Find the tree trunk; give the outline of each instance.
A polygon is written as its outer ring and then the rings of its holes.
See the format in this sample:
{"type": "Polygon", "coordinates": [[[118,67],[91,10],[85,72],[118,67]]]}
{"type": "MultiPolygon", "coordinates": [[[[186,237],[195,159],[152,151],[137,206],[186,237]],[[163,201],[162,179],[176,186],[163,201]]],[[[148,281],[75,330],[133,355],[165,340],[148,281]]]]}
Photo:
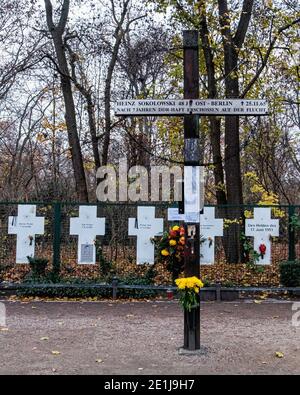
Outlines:
{"type": "Polygon", "coordinates": [[[55,47],[59,66],[63,74],[61,74],[61,86],[63,94],[66,112],[65,116],[68,134],[69,143],[72,156],[72,162],[73,166],[77,192],[79,200],[83,202],[88,202],[88,194],[84,169],[81,149],[78,135],[77,126],[75,106],[70,78],[68,75],[68,70],[66,56],[61,37],[58,36],[54,38],[55,47]]]}
{"type": "Polygon", "coordinates": [[[65,37],[65,46],[69,53],[70,57],[71,72],[72,76],[72,81],[76,87],[80,92],[85,99],[86,100],[88,117],[92,146],[93,155],[95,167],[95,175],[97,170],[101,165],[98,140],[97,134],[97,130],[95,116],[95,107],[92,94],[91,88],[82,84],[77,78],[76,71],[76,64],[77,58],[70,45],[66,43],[67,39],[65,37]]]}
{"type": "Polygon", "coordinates": [[[96,171],[101,165],[100,156],[98,142],[97,131],[95,117],[94,105],[91,94],[89,91],[88,94],[84,95],[86,99],[87,103],[87,110],[88,114],[90,131],[92,144],[92,145],[95,167],[96,171]]]}
{"type": "MultiPolygon", "coordinates": [[[[214,175],[217,205],[224,205],[227,203],[226,194],[224,188],[224,173],[221,150],[221,123],[219,119],[215,117],[210,117],[210,138],[212,149],[214,168],[214,175]]],[[[205,0],[200,0],[200,30],[201,46],[204,55],[208,81],[208,95],[211,100],[217,98],[217,84],[215,72],[214,56],[209,39],[209,31],[207,21],[205,0]]]]}
{"type": "Polygon", "coordinates": [[[61,12],[61,17],[58,25],[56,27],[53,22],[53,12],[52,5],[50,0],[45,0],[48,27],[53,39],[60,74],[61,84],[65,106],[65,118],[67,127],[69,144],[71,152],[76,188],[78,199],[82,202],[88,202],[88,194],[82,155],[78,133],[75,107],[70,77],[67,62],[64,44],[63,43],[63,36],[69,12],[70,0],[64,0],[61,12]]]}
{"type": "Polygon", "coordinates": [[[115,41],[112,52],[112,56],[108,66],[108,70],[105,82],[105,91],[104,95],[105,105],[105,132],[102,155],[102,164],[103,166],[107,165],[108,161],[109,148],[110,144],[111,136],[111,96],[111,85],[112,79],[118,56],[119,51],[124,35],[128,30],[130,23],[129,21],[124,29],[123,25],[128,11],[129,1],[131,0],[125,0],[123,3],[123,8],[119,20],[117,20],[114,7],[114,0],[112,0],[112,11],[114,19],[117,25],[114,33],[115,41]]]}
{"type": "MultiPolygon", "coordinates": [[[[226,245],[227,243],[226,254],[227,262],[232,263],[237,263],[241,261],[242,253],[240,238],[241,229],[241,225],[237,223],[243,217],[241,204],[243,204],[242,183],[241,173],[240,152],[239,123],[239,117],[233,116],[229,116],[225,118],[225,166],[226,182],[227,202],[229,206],[227,212],[227,218],[236,222],[231,224],[226,232],[226,245]]],[[[225,88],[226,98],[239,98],[238,63],[238,51],[243,45],[252,13],[253,5],[254,0],[244,0],[243,3],[241,15],[235,36],[233,36],[231,29],[231,22],[228,7],[227,0],[218,0],[219,12],[219,17],[222,35],[224,52],[225,88]]]]}

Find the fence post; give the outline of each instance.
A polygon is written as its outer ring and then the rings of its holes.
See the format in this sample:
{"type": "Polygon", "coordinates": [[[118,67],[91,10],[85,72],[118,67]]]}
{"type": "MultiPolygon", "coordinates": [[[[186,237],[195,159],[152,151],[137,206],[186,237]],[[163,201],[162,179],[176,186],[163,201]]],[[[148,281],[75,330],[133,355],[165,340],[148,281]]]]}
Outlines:
{"type": "Polygon", "coordinates": [[[54,203],[54,225],[53,252],[53,269],[52,273],[56,276],[60,274],[60,255],[61,233],[61,203],[54,203]]]}
{"type": "Polygon", "coordinates": [[[290,261],[294,261],[296,258],[295,237],[295,231],[293,226],[292,225],[292,218],[295,214],[295,206],[291,206],[290,204],[288,212],[288,221],[289,221],[288,225],[288,229],[289,247],[289,251],[288,260],[290,261]]]}
{"type": "Polygon", "coordinates": [[[112,280],[112,284],[113,298],[115,300],[117,299],[118,285],[118,279],[115,275],[112,280]]]}
{"type": "Polygon", "coordinates": [[[221,294],[221,285],[222,287],[221,283],[217,283],[216,286],[216,300],[217,302],[221,302],[222,299],[221,294]]]}

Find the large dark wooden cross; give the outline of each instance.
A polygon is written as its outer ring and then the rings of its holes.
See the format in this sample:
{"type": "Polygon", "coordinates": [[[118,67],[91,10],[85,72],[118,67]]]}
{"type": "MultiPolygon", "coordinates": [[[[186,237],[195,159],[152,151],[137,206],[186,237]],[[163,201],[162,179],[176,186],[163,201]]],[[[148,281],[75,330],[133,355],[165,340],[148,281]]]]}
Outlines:
{"type": "MultiPolygon", "coordinates": [[[[199,278],[200,274],[200,212],[203,208],[201,202],[205,198],[200,196],[200,165],[203,161],[203,154],[199,140],[199,115],[225,116],[240,115],[256,116],[267,115],[268,111],[266,100],[226,99],[217,99],[199,100],[199,39],[197,31],[183,31],[184,64],[184,100],[157,100],[153,99],[125,100],[116,101],[115,116],[184,116],[184,184],[183,203],[179,211],[185,215],[186,244],[185,255],[185,277],[195,276],[199,278]]],[[[184,314],[184,350],[194,351],[200,349],[200,306],[184,314]]]]}

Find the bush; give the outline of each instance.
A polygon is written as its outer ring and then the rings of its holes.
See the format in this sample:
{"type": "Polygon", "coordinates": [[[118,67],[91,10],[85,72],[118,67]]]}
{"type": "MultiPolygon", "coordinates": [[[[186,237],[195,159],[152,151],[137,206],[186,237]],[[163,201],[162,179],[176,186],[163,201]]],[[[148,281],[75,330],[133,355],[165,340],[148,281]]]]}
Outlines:
{"type": "MultiPolygon", "coordinates": [[[[155,267],[155,265],[151,265],[146,271],[143,276],[139,276],[134,274],[123,277],[118,277],[118,280],[119,284],[130,285],[139,285],[143,286],[154,285],[154,279],[157,274],[155,267]]],[[[109,282],[111,282],[113,278],[111,278],[109,282]]]]}
{"type": "Polygon", "coordinates": [[[111,289],[107,288],[85,288],[80,286],[75,288],[70,286],[65,285],[64,287],[39,287],[38,285],[34,286],[18,290],[17,295],[23,297],[37,297],[60,298],[66,298],[64,297],[73,298],[93,298],[97,297],[102,298],[112,298],[112,293],[111,289]]]}
{"type": "Polygon", "coordinates": [[[299,287],[300,285],[300,261],[285,261],[280,264],[280,271],[281,283],[283,286],[290,287],[299,287]]]}
{"type": "Polygon", "coordinates": [[[48,260],[43,258],[39,258],[31,257],[28,256],[27,258],[29,262],[29,266],[30,265],[33,277],[36,277],[45,276],[45,274],[46,268],[48,264],[48,260]]]}
{"type": "Polygon", "coordinates": [[[103,274],[101,275],[107,276],[111,273],[113,272],[114,266],[113,268],[113,263],[105,258],[103,254],[103,251],[101,247],[98,247],[97,251],[99,263],[101,273],[103,274]]]}

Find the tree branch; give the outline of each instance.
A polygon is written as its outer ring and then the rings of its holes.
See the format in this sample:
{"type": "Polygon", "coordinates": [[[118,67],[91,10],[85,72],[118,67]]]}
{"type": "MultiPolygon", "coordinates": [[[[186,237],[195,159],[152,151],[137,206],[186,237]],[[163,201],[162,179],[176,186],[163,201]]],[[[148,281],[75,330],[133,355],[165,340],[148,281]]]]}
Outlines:
{"type": "Polygon", "coordinates": [[[71,76],[67,74],[62,71],[57,63],[53,57],[49,54],[45,54],[41,59],[46,58],[50,60],[53,64],[56,70],[61,76],[69,79],[73,82],[75,83],[75,82],[71,76]]]}
{"type": "Polygon", "coordinates": [[[229,13],[228,7],[227,0],[218,0],[219,10],[219,19],[221,28],[221,32],[226,45],[227,45],[232,42],[232,38],[229,13]]]}
{"type": "Polygon", "coordinates": [[[293,26],[299,23],[300,23],[300,18],[296,19],[290,23],[280,28],[274,36],[264,57],[262,63],[260,67],[255,75],[246,87],[240,97],[244,99],[245,96],[253,86],[259,78],[262,73],[267,65],[268,61],[277,41],[281,33],[293,26]]]}

